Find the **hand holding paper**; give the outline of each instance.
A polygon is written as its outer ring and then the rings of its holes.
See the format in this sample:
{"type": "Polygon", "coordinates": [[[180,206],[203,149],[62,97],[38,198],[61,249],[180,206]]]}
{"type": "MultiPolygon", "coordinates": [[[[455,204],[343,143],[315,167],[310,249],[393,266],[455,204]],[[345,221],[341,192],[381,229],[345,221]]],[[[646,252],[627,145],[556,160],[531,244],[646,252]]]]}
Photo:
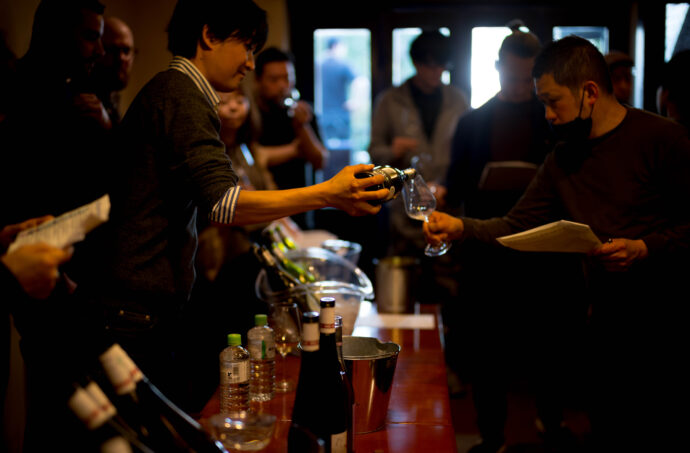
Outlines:
{"type": "Polygon", "coordinates": [[[63,214],[58,217],[43,223],[35,227],[27,229],[19,233],[16,239],[9,247],[8,253],[13,251],[22,245],[42,242],[57,248],[64,249],[84,239],[87,233],[108,220],[110,209],[110,200],[108,195],[104,195],[100,199],[69,212],[63,214]]]}
{"type": "Polygon", "coordinates": [[[498,242],[507,247],[522,251],[552,252],[591,253],[596,247],[601,245],[601,241],[596,237],[588,225],[564,220],[560,220],[516,234],[496,238],[498,242]]]}

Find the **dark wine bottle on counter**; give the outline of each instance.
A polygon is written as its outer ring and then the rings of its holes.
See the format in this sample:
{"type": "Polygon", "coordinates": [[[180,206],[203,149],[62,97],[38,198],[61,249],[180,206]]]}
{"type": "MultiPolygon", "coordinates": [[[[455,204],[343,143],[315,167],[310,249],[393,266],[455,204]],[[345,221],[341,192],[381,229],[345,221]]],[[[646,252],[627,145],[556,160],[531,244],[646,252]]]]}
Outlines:
{"type": "Polygon", "coordinates": [[[316,312],[307,312],[302,315],[303,336],[301,343],[301,365],[291,420],[295,425],[307,430],[325,442],[325,453],[345,453],[347,446],[347,416],[344,402],[347,398],[343,387],[336,355],[334,333],[333,336],[333,361],[327,360],[325,355],[320,350],[320,315],[316,312]]]}
{"type": "Polygon", "coordinates": [[[165,451],[180,451],[202,453],[228,453],[219,441],[215,440],[204,430],[200,424],[170,400],[146,377],[123,349],[118,344],[114,344],[98,357],[116,392],[122,398],[115,404],[118,408],[121,404],[128,407],[128,413],[124,415],[126,419],[137,418],[141,425],[145,426],[149,433],[149,438],[156,441],[156,450],[165,451]]]}
{"type": "Polygon", "coordinates": [[[324,387],[324,394],[330,395],[329,400],[334,410],[329,421],[329,436],[325,436],[327,449],[334,453],[352,453],[353,430],[351,414],[352,407],[350,401],[347,384],[343,377],[341,364],[337,348],[335,320],[335,297],[321,297],[320,302],[320,330],[319,349],[323,365],[326,369],[326,378],[323,383],[324,387]]]}
{"type": "Polygon", "coordinates": [[[340,372],[346,387],[348,398],[348,414],[348,453],[354,453],[355,451],[354,441],[355,427],[355,407],[354,388],[346,367],[345,360],[342,351],[343,334],[342,320],[342,316],[336,315],[335,318],[335,336],[336,346],[340,367],[340,372]]]}
{"type": "Polygon", "coordinates": [[[384,199],[374,200],[368,202],[373,205],[379,205],[392,200],[398,196],[402,190],[405,182],[414,178],[417,174],[415,168],[410,168],[402,170],[386,165],[375,167],[371,170],[355,174],[355,177],[361,179],[377,175],[383,175],[385,179],[383,183],[371,186],[366,189],[368,191],[376,191],[382,189],[386,189],[390,192],[384,199]]]}

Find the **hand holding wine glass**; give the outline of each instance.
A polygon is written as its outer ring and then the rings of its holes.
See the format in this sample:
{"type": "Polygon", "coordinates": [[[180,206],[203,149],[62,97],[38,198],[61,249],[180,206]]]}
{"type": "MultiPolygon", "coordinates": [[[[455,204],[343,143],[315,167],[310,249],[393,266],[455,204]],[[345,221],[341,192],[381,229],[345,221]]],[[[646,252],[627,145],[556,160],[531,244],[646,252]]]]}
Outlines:
{"type": "Polygon", "coordinates": [[[294,382],[286,376],[286,355],[296,348],[301,339],[300,330],[299,310],[297,304],[291,301],[270,303],[268,321],[270,326],[274,331],[276,352],[277,350],[281,357],[281,377],[276,380],[276,392],[286,392],[294,390],[294,382]]]}
{"type": "MultiPolygon", "coordinates": [[[[406,183],[405,187],[402,192],[406,212],[408,216],[414,219],[428,222],[428,217],[436,208],[436,199],[422,177],[418,172],[415,177],[406,183]]],[[[435,246],[428,244],[425,249],[425,255],[430,256],[440,256],[446,253],[450,247],[450,243],[444,242],[439,245],[435,246]]]]}

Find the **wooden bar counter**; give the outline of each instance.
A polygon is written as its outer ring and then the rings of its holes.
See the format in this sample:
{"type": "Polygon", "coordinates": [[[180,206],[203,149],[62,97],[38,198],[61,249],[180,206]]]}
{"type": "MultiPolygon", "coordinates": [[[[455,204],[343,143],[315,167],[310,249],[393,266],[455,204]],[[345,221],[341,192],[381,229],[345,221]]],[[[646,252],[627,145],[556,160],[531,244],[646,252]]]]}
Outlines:
{"type": "MultiPolygon", "coordinates": [[[[369,433],[355,435],[355,450],[359,453],[397,453],[427,451],[441,453],[457,451],[454,430],[451,418],[443,345],[441,340],[442,324],[439,305],[417,305],[416,312],[433,316],[435,326],[431,329],[371,327],[359,322],[375,312],[375,306],[368,302],[362,302],[359,318],[352,335],[374,337],[382,341],[393,341],[401,346],[395,373],[386,422],[383,429],[369,433]]],[[[256,404],[252,409],[276,415],[278,420],[272,441],[263,451],[268,452],[285,453],[287,449],[287,436],[295,391],[278,394],[269,402],[256,404]]],[[[201,412],[201,421],[219,412],[219,402],[216,394],[201,412]]],[[[289,355],[286,372],[296,381],[299,369],[299,357],[289,355]]],[[[282,368],[278,357],[276,373],[281,373],[282,368]]]]}

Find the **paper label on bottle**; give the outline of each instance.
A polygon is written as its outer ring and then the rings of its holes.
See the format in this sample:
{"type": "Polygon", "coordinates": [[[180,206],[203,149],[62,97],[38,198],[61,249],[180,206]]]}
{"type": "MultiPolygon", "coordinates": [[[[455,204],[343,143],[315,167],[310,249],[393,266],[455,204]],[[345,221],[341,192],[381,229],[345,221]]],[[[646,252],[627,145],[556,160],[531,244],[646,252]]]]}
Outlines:
{"type": "Polygon", "coordinates": [[[304,351],[315,351],[319,349],[319,324],[315,323],[305,323],[303,326],[303,336],[301,342],[301,346],[304,351]]]}
{"type": "Polygon", "coordinates": [[[102,425],[109,417],[99,406],[95,400],[82,388],[78,388],[70,398],[68,401],[68,405],[75,414],[85,425],[88,429],[92,430],[102,425]]]}
{"type": "Polygon", "coordinates": [[[347,431],[343,431],[342,433],[334,434],[331,435],[331,453],[347,453],[347,431]]]}
{"type": "Polygon", "coordinates": [[[86,391],[96,403],[99,407],[106,415],[111,416],[116,415],[117,411],[113,405],[97,383],[92,381],[87,385],[85,389],[86,391]]]}
{"type": "Polygon", "coordinates": [[[234,384],[245,383],[249,381],[249,361],[239,362],[231,363],[227,365],[222,369],[221,376],[221,384],[234,384]]]}
{"type": "Polygon", "coordinates": [[[107,376],[114,388],[116,393],[120,395],[128,393],[134,390],[136,383],[143,378],[143,374],[124,350],[118,344],[114,344],[105,352],[99,358],[101,363],[107,376]]]}
{"type": "Polygon", "coordinates": [[[324,333],[329,334],[335,333],[335,307],[322,307],[320,313],[320,325],[320,331],[324,333]]]}

